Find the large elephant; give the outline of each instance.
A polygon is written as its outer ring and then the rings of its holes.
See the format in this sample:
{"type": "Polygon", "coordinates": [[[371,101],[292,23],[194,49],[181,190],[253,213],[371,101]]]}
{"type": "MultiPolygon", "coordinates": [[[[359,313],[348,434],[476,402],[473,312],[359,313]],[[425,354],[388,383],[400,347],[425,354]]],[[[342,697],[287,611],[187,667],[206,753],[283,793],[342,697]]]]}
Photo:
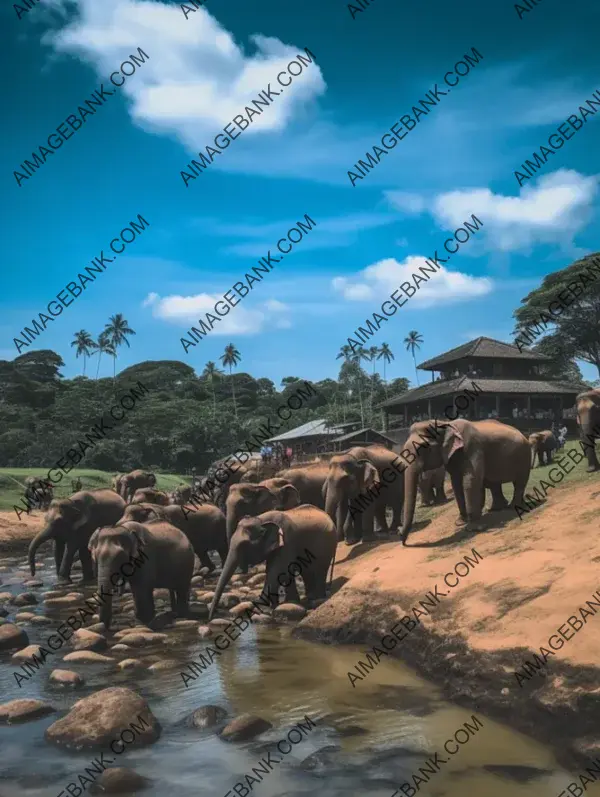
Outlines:
{"type": "Polygon", "coordinates": [[[213,617],[223,591],[238,566],[247,567],[266,561],[264,593],[268,595],[271,606],[277,605],[279,587],[284,586],[287,601],[298,602],[299,598],[294,577],[288,569],[303,554],[311,561],[303,567],[300,574],[305,586],[307,601],[319,600],[326,597],[327,574],[335,555],[337,542],[335,525],[327,513],[311,505],[304,504],[286,511],[270,511],[253,518],[242,518],[231,539],[228,556],[219,579],[209,611],[209,620],[213,617]],[[281,584],[281,577],[289,577],[288,584],[281,584]]]}
{"type": "Polygon", "coordinates": [[[169,496],[164,492],[149,488],[141,488],[136,490],[129,503],[151,503],[163,506],[168,506],[170,503],[169,496]]]}
{"type": "Polygon", "coordinates": [[[326,508],[323,492],[324,485],[328,475],[329,469],[329,464],[320,462],[305,466],[286,469],[278,472],[275,476],[285,479],[292,484],[297,489],[302,503],[309,503],[322,509],[326,508]]]}
{"type": "Polygon", "coordinates": [[[421,506],[428,506],[445,503],[447,500],[444,489],[444,485],[446,470],[443,465],[438,468],[421,472],[419,480],[419,489],[421,496],[421,506]]]}
{"type": "Polygon", "coordinates": [[[29,547],[28,557],[32,576],[35,575],[35,554],[40,545],[51,538],[55,541],[55,558],[57,573],[61,579],[70,580],[70,573],[75,553],[79,552],[84,580],[93,580],[93,569],[88,548],[88,541],[95,530],[100,526],[115,524],[122,517],[125,507],[125,501],[111,489],[100,489],[91,491],[80,491],[68,498],[52,500],[45,518],[45,526],[32,541],[29,547]]]}
{"type": "Polygon", "coordinates": [[[556,439],[552,431],[548,430],[531,433],[528,439],[531,448],[532,456],[531,466],[535,468],[535,456],[538,455],[538,465],[541,466],[552,463],[552,452],[558,448],[556,439]]]}
{"type": "Polygon", "coordinates": [[[579,394],[576,399],[577,417],[577,422],[580,428],[580,433],[582,448],[588,462],[587,472],[599,471],[600,467],[595,449],[595,442],[600,436],[600,390],[589,390],[579,394]]]}
{"type": "Polygon", "coordinates": [[[398,470],[398,455],[382,446],[375,445],[367,447],[353,447],[348,451],[332,457],[329,463],[328,475],[324,485],[325,510],[336,523],[339,539],[345,539],[348,545],[362,540],[374,539],[373,528],[373,520],[377,520],[380,531],[387,531],[386,505],[393,509],[392,530],[401,526],[404,495],[403,479],[399,479],[393,485],[385,479],[385,471],[398,470]]]}
{"type": "Polygon", "coordinates": [[[170,503],[182,506],[188,503],[192,497],[192,493],[193,491],[191,486],[187,484],[181,483],[172,492],[169,497],[170,497],[170,503]]]}
{"type": "Polygon", "coordinates": [[[169,523],[161,520],[157,520],[142,524],[132,521],[109,527],[97,529],[89,541],[89,550],[98,570],[98,592],[104,599],[99,611],[100,621],[109,629],[112,617],[112,594],[116,585],[112,579],[116,575],[121,584],[127,579],[131,587],[137,620],[145,624],[150,623],[155,615],[153,591],[156,587],[170,589],[171,606],[173,611],[180,616],[186,616],[188,611],[190,587],[194,565],[194,554],[191,543],[181,531],[169,523]],[[139,566],[133,567],[131,560],[140,557],[139,566]],[[134,572],[130,576],[124,565],[134,572]]]}
{"type": "Polygon", "coordinates": [[[405,460],[406,467],[404,472],[405,492],[404,523],[402,530],[402,541],[404,545],[413,524],[418,482],[421,473],[444,465],[450,475],[454,494],[459,508],[460,518],[456,524],[468,523],[474,530],[478,530],[485,498],[485,488],[489,488],[493,498],[492,510],[504,509],[507,505],[501,489],[503,483],[512,482],[514,486],[513,505],[521,505],[531,468],[529,443],[520,431],[511,426],[492,420],[471,422],[463,419],[452,421],[427,421],[413,424],[410,436],[404,444],[404,450],[400,457],[405,460]],[[407,449],[412,459],[404,454],[407,449]]]}
{"type": "Polygon", "coordinates": [[[154,488],[156,484],[156,477],[153,472],[137,469],[120,477],[120,494],[128,504],[138,488],[154,488]]]}
{"type": "Polygon", "coordinates": [[[40,510],[44,511],[48,509],[53,498],[53,494],[54,486],[50,480],[37,478],[29,475],[25,480],[25,491],[24,495],[28,506],[37,506],[40,510]]]}
{"type": "Polygon", "coordinates": [[[230,487],[226,503],[227,541],[229,542],[240,520],[245,516],[256,516],[265,512],[276,509],[283,510],[290,509],[300,504],[300,500],[297,490],[286,480],[278,478],[273,478],[259,484],[245,483],[235,484],[230,487]]]}
{"type": "Polygon", "coordinates": [[[155,504],[146,503],[132,504],[127,505],[120,524],[130,520],[142,523],[155,519],[163,519],[180,529],[190,541],[203,567],[208,567],[211,572],[215,567],[208,555],[209,551],[217,551],[223,565],[227,556],[228,546],[227,542],[225,516],[217,507],[211,504],[204,504],[195,509],[184,509],[179,505],[159,506],[155,504]]]}
{"type": "Polygon", "coordinates": [[[226,511],[226,504],[230,489],[233,485],[241,483],[258,483],[260,479],[259,473],[255,462],[251,461],[244,463],[237,467],[238,463],[235,459],[229,458],[229,467],[224,464],[225,460],[220,461],[213,466],[207,473],[208,481],[215,485],[213,492],[214,500],[215,504],[224,512],[226,511]],[[220,474],[218,478],[216,474],[220,474]]]}

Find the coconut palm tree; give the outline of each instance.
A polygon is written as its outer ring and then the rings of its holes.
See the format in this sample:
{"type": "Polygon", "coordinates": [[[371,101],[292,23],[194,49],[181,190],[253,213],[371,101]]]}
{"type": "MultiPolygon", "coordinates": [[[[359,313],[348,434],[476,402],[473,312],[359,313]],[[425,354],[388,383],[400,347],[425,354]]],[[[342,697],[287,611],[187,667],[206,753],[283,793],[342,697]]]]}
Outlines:
{"type": "Polygon", "coordinates": [[[216,417],[216,395],[214,381],[214,377],[224,374],[216,365],[213,361],[206,362],[206,364],[204,369],[202,373],[202,377],[207,378],[210,382],[212,392],[213,396],[213,413],[216,417]]]}
{"type": "Polygon", "coordinates": [[[125,343],[130,347],[129,341],[127,340],[127,336],[136,334],[134,330],[129,327],[127,321],[121,313],[117,313],[109,318],[109,322],[105,326],[104,333],[112,347],[114,352],[108,352],[114,358],[113,363],[113,381],[115,380],[116,372],[116,367],[117,349],[125,343]]]}
{"type": "Polygon", "coordinates": [[[114,347],[107,335],[105,331],[100,333],[96,346],[99,356],[97,368],[96,379],[98,379],[98,376],[102,353],[104,353],[112,356],[116,356],[116,352],[114,347]]]}
{"type": "Polygon", "coordinates": [[[370,400],[370,423],[373,424],[374,410],[373,403],[375,380],[375,371],[377,355],[379,354],[379,349],[377,346],[373,346],[367,349],[361,350],[362,359],[364,359],[373,364],[373,368],[371,381],[370,400]]]}
{"type": "Polygon", "coordinates": [[[383,342],[379,350],[378,359],[383,359],[384,361],[383,365],[384,375],[384,385],[386,394],[387,396],[386,365],[395,359],[393,354],[388,344],[383,342]]]}
{"type": "Polygon", "coordinates": [[[415,370],[417,381],[417,385],[420,385],[416,363],[415,351],[420,349],[420,345],[423,341],[421,334],[415,330],[409,332],[407,337],[403,341],[406,345],[406,350],[412,353],[415,370]]]}
{"type": "Polygon", "coordinates": [[[235,384],[232,375],[232,367],[236,366],[241,360],[241,356],[239,352],[235,347],[233,343],[231,343],[225,347],[224,353],[220,358],[221,362],[224,367],[229,367],[232,386],[232,391],[235,417],[238,418],[235,390],[235,384]]]}
{"type": "Polygon", "coordinates": [[[358,389],[359,400],[361,416],[361,424],[364,429],[365,423],[362,395],[361,378],[362,370],[360,364],[361,359],[364,359],[363,349],[361,346],[358,351],[354,351],[350,345],[346,344],[341,347],[336,359],[344,358],[346,363],[350,363],[357,366],[357,372],[355,377],[358,389]]]}
{"type": "Polygon", "coordinates": [[[75,333],[75,337],[70,346],[76,346],[76,358],[83,354],[84,359],[83,374],[84,376],[86,372],[86,360],[97,347],[96,343],[91,336],[90,333],[84,330],[75,333]]]}

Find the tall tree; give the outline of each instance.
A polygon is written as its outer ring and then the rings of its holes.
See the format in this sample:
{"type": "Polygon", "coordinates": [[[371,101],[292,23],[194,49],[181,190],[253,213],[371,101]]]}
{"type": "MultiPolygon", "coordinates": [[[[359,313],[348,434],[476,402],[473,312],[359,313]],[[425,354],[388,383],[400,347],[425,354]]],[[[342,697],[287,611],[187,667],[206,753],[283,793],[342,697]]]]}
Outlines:
{"type": "Polygon", "coordinates": [[[103,353],[113,356],[116,356],[115,349],[105,331],[100,333],[96,346],[98,353],[98,359],[96,379],[98,379],[99,370],[101,359],[103,353]]]}
{"type": "Polygon", "coordinates": [[[84,376],[86,372],[86,362],[87,358],[96,347],[96,344],[88,331],[82,330],[75,333],[75,338],[71,343],[71,347],[76,346],[76,359],[82,354],[84,358],[83,373],[84,376]]]}
{"type": "Polygon", "coordinates": [[[363,350],[363,358],[372,364],[372,371],[370,395],[370,424],[373,425],[374,419],[374,413],[373,400],[375,384],[375,374],[376,362],[379,352],[379,348],[376,346],[371,346],[370,348],[363,350]]]}
{"type": "Polygon", "coordinates": [[[117,313],[109,318],[109,322],[105,326],[104,333],[112,347],[113,351],[108,353],[113,357],[113,382],[116,375],[116,361],[118,348],[125,342],[129,348],[130,344],[127,338],[130,335],[136,335],[135,331],[128,326],[128,322],[121,313],[117,313]]]}
{"type": "Polygon", "coordinates": [[[411,352],[412,354],[417,382],[417,385],[420,385],[417,368],[415,354],[416,350],[420,349],[420,346],[423,341],[421,334],[415,330],[411,330],[403,341],[406,345],[406,350],[411,352]]]}
{"type": "Polygon", "coordinates": [[[212,361],[208,361],[202,373],[203,377],[209,380],[213,397],[213,415],[216,415],[216,394],[214,382],[214,377],[224,374],[221,370],[217,368],[216,364],[212,361]]]}
{"type": "Polygon", "coordinates": [[[238,415],[237,408],[235,390],[235,383],[232,374],[232,368],[238,364],[241,360],[241,356],[239,352],[235,347],[233,343],[231,343],[225,347],[224,353],[220,358],[223,366],[229,368],[232,386],[232,392],[234,407],[235,418],[238,419],[238,415]]]}
{"type": "Polygon", "coordinates": [[[600,281],[598,275],[600,264],[600,252],[585,256],[563,269],[544,276],[541,286],[528,294],[521,302],[521,306],[514,311],[517,338],[515,344],[521,348],[528,347],[545,331],[551,331],[558,337],[563,354],[570,359],[579,359],[596,366],[600,375],[600,281]]]}
{"type": "Polygon", "coordinates": [[[386,396],[388,391],[387,385],[386,374],[386,364],[388,364],[395,359],[393,354],[388,344],[384,342],[379,350],[378,359],[383,359],[384,361],[383,365],[384,377],[384,384],[386,396]]]}
{"type": "Polygon", "coordinates": [[[362,346],[358,351],[354,351],[350,346],[346,344],[341,347],[336,359],[344,358],[345,364],[355,366],[346,370],[354,375],[354,381],[358,388],[361,419],[361,426],[365,428],[365,419],[362,395],[362,378],[363,372],[359,362],[364,358],[362,346]]]}

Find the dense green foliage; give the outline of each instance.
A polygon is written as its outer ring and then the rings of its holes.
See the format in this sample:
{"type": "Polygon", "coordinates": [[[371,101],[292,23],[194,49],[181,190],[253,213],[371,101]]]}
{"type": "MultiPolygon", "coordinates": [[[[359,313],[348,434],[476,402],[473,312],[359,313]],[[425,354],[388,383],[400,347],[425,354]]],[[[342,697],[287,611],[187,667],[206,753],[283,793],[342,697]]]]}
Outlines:
{"type": "Polygon", "coordinates": [[[256,378],[247,373],[224,374],[213,364],[199,377],[190,366],[178,361],[146,361],[126,369],[114,378],[90,379],[81,375],[71,380],[62,378],[60,370],[64,363],[60,356],[48,349],[24,353],[12,361],[0,361],[0,467],[50,467],[91,430],[120,398],[141,382],[149,391],[118,424],[109,421],[115,428],[85,453],[80,468],[122,471],[142,466],[168,472],[185,473],[194,465],[201,473],[210,462],[243,446],[245,439],[270,419],[280,424],[279,433],[313,419],[324,417],[331,421],[358,421],[381,429],[381,414],[375,407],[387,397],[405,392],[409,387],[406,379],[392,380],[386,389],[378,373],[367,374],[358,362],[346,361],[341,367],[338,380],[326,379],[313,384],[319,394],[293,413],[287,423],[276,419],[276,409],[305,382],[303,378],[291,376],[284,378],[279,391],[270,379],[256,378]]]}

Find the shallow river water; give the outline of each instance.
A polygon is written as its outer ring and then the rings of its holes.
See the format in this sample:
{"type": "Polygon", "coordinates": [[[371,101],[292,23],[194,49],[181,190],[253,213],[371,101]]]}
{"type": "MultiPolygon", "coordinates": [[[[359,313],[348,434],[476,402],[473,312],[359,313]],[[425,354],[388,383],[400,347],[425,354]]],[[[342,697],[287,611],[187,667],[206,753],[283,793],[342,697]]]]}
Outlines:
{"type": "MultiPolygon", "coordinates": [[[[27,697],[45,699],[63,714],[77,699],[109,686],[129,686],[145,697],[163,729],[159,740],[147,747],[124,750],[113,766],[126,766],[149,778],[152,784],[143,792],[148,797],[207,795],[214,797],[248,797],[242,788],[233,789],[270,749],[278,763],[247,793],[261,797],[291,797],[318,793],[322,797],[361,795],[390,796],[437,751],[447,760],[417,792],[432,797],[507,797],[552,797],[564,790],[572,778],[558,767],[550,750],[477,712],[479,729],[450,756],[442,748],[474,713],[443,701],[434,687],[394,660],[384,660],[353,688],[347,674],[364,655],[362,648],[325,646],[292,639],[288,627],[251,626],[204,672],[185,688],[178,668],[157,672],[108,670],[107,666],[61,662],[71,648],[67,642],[19,689],[12,673],[21,670],[8,653],[0,654],[0,702],[27,697]],[[180,721],[206,703],[223,707],[231,718],[247,711],[270,721],[274,728],[253,741],[241,743],[222,742],[212,729],[196,730],[180,721]],[[284,757],[266,742],[279,741],[307,715],[316,723],[284,757]],[[76,690],[59,690],[48,683],[48,675],[56,667],[78,671],[85,679],[85,686],[76,690]]],[[[57,796],[101,752],[72,753],[45,742],[44,730],[60,716],[60,712],[26,723],[0,727],[0,797],[57,796]]],[[[34,591],[37,595],[56,586],[52,558],[46,557],[36,576],[44,583],[40,588],[25,587],[22,582],[30,578],[24,557],[0,557],[0,592],[34,591]]],[[[166,658],[181,660],[182,667],[204,647],[194,630],[185,632],[168,631],[171,639],[160,648],[144,648],[121,654],[121,658],[134,656],[148,663],[166,658]]],[[[6,603],[12,621],[17,610],[50,616],[52,624],[43,626],[22,623],[32,644],[41,643],[73,610],[49,611],[40,597],[38,605],[15,609],[6,603]]],[[[80,589],[75,582],[67,591],[80,589]]]]}

